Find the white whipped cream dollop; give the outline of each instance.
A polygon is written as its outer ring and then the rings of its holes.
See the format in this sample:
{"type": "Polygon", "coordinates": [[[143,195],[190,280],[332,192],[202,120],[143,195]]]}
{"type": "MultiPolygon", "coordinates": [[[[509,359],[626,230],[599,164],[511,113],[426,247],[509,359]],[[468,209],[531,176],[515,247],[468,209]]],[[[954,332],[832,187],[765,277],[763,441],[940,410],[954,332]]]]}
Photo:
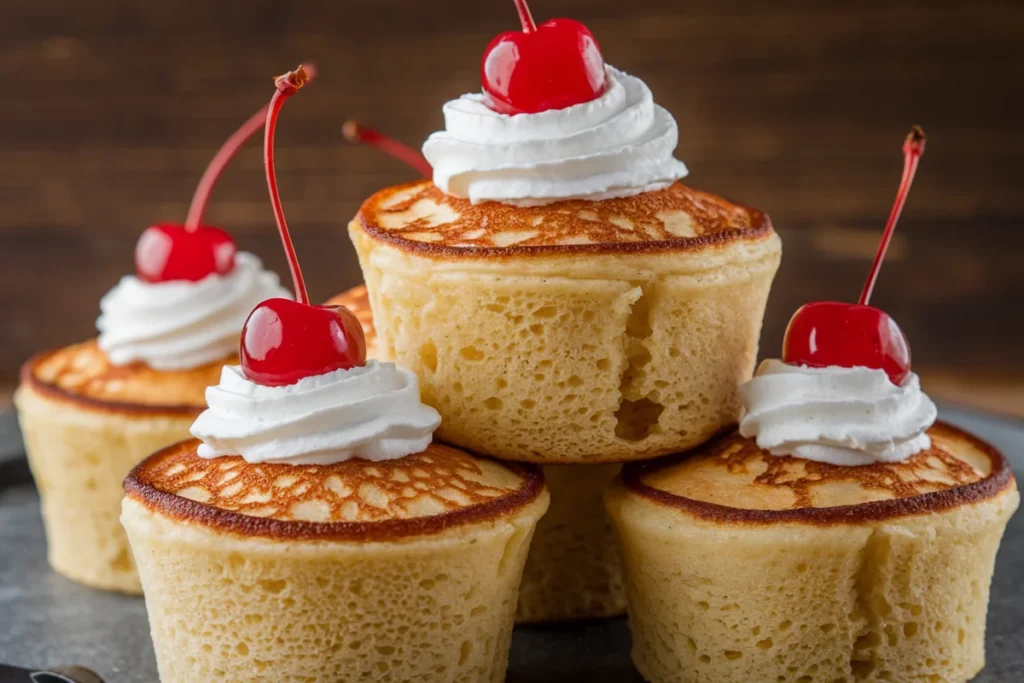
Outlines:
{"type": "Polygon", "coordinates": [[[359,458],[373,461],[390,460],[421,452],[429,445],[441,419],[437,411],[421,402],[419,384],[415,375],[390,363],[368,360],[365,365],[304,378],[293,384],[284,386],[260,385],[246,378],[239,366],[224,366],[219,384],[206,389],[207,408],[191,427],[192,434],[203,442],[198,451],[199,457],[212,458],[227,455],[241,455],[248,463],[328,464],[359,458]]]}
{"type": "Polygon", "coordinates": [[[755,438],[758,446],[776,455],[788,455],[842,466],[901,461],[931,446],[926,430],[936,421],[937,409],[931,399],[921,390],[918,376],[912,373],[897,387],[884,371],[862,367],[846,368],[833,366],[822,368],[790,365],[778,360],[765,360],[753,378],[739,389],[746,411],[739,428],[741,436],[755,438]]]}
{"type": "Polygon", "coordinates": [[[101,314],[98,319],[99,346],[116,366],[141,361],[158,370],[179,370],[195,368],[227,357],[237,352],[239,334],[248,315],[256,305],[265,299],[279,297],[292,298],[289,292],[282,287],[276,274],[263,269],[261,261],[252,253],[238,252],[234,269],[226,275],[212,274],[199,281],[177,281],[149,283],[133,275],[125,276],[100,301],[101,314]]]}
{"type": "Polygon", "coordinates": [[[489,108],[484,94],[467,94],[444,105],[445,130],[431,134],[422,149],[434,170],[434,183],[446,193],[476,202],[491,200],[517,204],[538,204],[567,199],[599,199],[630,195],[666,187],[689,172],[684,164],[672,156],[678,140],[678,126],[667,110],[655,104],[650,90],[642,80],[608,66],[606,91],[595,100],[561,109],[531,114],[506,115],[489,108]]]}

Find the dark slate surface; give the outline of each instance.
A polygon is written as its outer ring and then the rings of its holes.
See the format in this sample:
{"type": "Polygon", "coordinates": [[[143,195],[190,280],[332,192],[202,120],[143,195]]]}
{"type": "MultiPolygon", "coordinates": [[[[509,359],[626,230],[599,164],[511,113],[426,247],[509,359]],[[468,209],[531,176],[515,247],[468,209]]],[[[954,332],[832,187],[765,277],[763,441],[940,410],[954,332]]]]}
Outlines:
{"type": "MultiPolygon", "coordinates": [[[[0,457],[0,662],[29,666],[90,665],[110,683],[149,683],[157,680],[143,600],[90,590],[61,578],[48,569],[36,494],[24,458],[0,457]]],[[[625,619],[538,628],[516,629],[507,683],[642,683],[629,660],[629,634],[625,619]]],[[[975,683],[1018,683],[1024,681],[1024,512],[1012,519],[1000,550],[992,591],[988,629],[988,666],[975,683]]],[[[953,409],[942,410],[944,419],[964,427],[995,443],[1009,455],[1019,479],[1024,478],[1024,424],[953,409]]],[[[11,415],[0,415],[0,435],[17,439],[11,415]]],[[[0,443],[0,455],[14,451],[11,441],[0,443]]]]}

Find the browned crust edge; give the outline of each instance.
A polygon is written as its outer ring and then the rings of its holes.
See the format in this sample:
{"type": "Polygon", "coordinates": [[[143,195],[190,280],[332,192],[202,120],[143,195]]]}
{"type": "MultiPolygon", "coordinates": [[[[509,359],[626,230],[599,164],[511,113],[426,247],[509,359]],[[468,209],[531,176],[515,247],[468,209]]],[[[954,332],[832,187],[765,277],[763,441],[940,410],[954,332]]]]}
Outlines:
{"type": "MultiPolygon", "coordinates": [[[[361,205],[355,220],[365,234],[375,240],[403,251],[436,258],[492,258],[533,257],[590,254],[626,254],[692,251],[746,240],[754,241],[766,238],[775,231],[769,216],[758,209],[726,200],[749,213],[758,221],[752,228],[729,230],[699,237],[641,242],[560,245],[547,245],[496,247],[456,247],[406,239],[391,231],[384,230],[367,221],[367,213],[375,208],[383,198],[382,190],[373,194],[361,205]]],[[[400,190],[427,182],[419,180],[385,188],[391,190],[400,190]]]]}
{"type": "Polygon", "coordinates": [[[221,509],[157,489],[147,477],[147,466],[178,449],[196,448],[200,442],[194,439],[180,442],[154,453],[134,468],[123,482],[128,497],[153,510],[178,522],[195,523],[217,530],[245,537],[258,537],[276,540],[316,540],[370,542],[394,541],[412,537],[437,534],[460,525],[490,521],[508,516],[539,498],[544,490],[544,477],[539,467],[518,463],[500,463],[523,476],[523,482],[519,489],[502,497],[447,513],[423,517],[372,522],[313,522],[255,517],[221,509]]]}
{"type": "Polygon", "coordinates": [[[30,389],[48,398],[70,404],[76,408],[109,414],[118,414],[134,417],[196,417],[207,407],[188,405],[154,405],[131,402],[110,401],[76,394],[50,383],[42,381],[36,376],[36,369],[40,363],[61,350],[53,349],[36,354],[23,363],[20,370],[20,381],[22,386],[30,389]]]}
{"type": "MultiPolygon", "coordinates": [[[[738,508],[693,499],[673,494],[647,485],[642,480],[647,474],[677,463],[694,451],[690,451],[647,462],[626,465],[622,470],[621,481],[626,489],[656,503],[682,510],[696,517],[710,522],[756,525],[779,523],[799,523],[817,525],[850,524],[881,521],[894,518],[939,512],[992,498],[1010,487],[1014,479],[1009,463],[1003,453],[993,446],[968,432],[940,420],[934,425],[970,442],[989,457],[994,466],[988,476],[976,482],[947,489],[908,497],[831,507],[776,510],[754,510],[738,508]]],[[[730,430],[721,434],[700,449],[713,446],[716,442],[730,435],[730,430]]]]}

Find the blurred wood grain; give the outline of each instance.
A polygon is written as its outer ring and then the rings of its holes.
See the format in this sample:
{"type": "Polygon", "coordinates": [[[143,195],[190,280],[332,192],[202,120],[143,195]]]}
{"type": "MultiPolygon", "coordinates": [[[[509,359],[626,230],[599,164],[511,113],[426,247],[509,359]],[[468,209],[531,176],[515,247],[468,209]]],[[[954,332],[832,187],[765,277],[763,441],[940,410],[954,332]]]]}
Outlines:
{"type": "MultiPolygon", "coordinates": [[[[899,178],[901,139],[912,122],[929,133],[929,147],[875,299],[896,317],[913,342],[916,362],[960,383],[1024,382],[1024,273],[1024,190],[1024,128],[1020,124],[1024,70],[1024,2],[911,1],[771,2],[695,0],[533,0],[535,17],[574,16],[592,27],[609,63],[642,76],[680,124],[679,157],[688,162],[691,184],[769,211],[784,239],[785,253],[765,323],[763,350],[775,354],[790,312],[807,299],[854,297],[859,289],[899,178]]],[[[99,297],[131,268],[134,240],[152,222],[181,220],[197,178],[223,138],[270,97],[272,76],[308,59],[319,64],[320,80],[287,106],[277,138],[281,190],[313,295],[322,299],[361,279],[344,227],[363,199],[378,187],[412,178],[411,171],[371,150],[346,146],[339,133],[343,119],[354,116],[415,144],[442,125],[440,104],[478,86],[479,57],[490,36],[517,26],[511,2],[375,0],[294,3],[240,0],[159,2],[6,0],[0,8],[0,71],[6,90],[0,110],[0,267],[0,380],[13,381],[18,364],[33,351],[93,335],[99,297]]],[[[229,170],[218,189],[208,219],[236,233],[239,243],[284,273],[263,181],[259,144],[252,144],[229,170]]]]}

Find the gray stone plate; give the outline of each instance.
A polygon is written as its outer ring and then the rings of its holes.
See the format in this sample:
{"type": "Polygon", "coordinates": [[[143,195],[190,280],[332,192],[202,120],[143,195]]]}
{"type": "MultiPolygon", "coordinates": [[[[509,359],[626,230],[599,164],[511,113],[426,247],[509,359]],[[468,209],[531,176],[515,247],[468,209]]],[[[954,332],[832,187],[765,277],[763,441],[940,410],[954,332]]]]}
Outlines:
{"type": "MultiPolygon", "coordinates": [[[[93,668],[110,683],[149,683],[157,680],[154,658],[142,599],[97,592],[72,583],[48,570],[36,491],[23,458],[0,458],[0,662],[33,667],[79,664],[93,668]]],[[[546,627],[516,628],[507,681],[511,683],[641,683],[629,659],[629,629],[624,618],[546,627]]],[[[1024,683],[1024,512],[1012,519],[1000,550],[992,591],[987,640],[988,665],[976,683],[1024,683]]],[[[998,445],[1010,458],[1019,479],[1024,480],[1024,424],[949,408],[942,410],[943,417],[998,445]]],[[[9,416],[0,415],[7,441],[0,443],[0,454],[18,450],[19,440],[9,416]]]]}

